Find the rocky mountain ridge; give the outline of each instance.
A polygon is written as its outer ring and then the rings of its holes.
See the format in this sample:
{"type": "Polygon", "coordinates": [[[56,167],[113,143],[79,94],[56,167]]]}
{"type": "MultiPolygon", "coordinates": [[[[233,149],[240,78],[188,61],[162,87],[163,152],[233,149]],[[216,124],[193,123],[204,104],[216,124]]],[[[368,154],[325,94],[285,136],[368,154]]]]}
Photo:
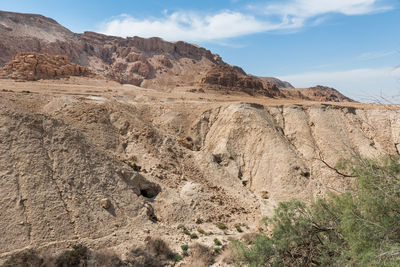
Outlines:
{"type": "Polygon", "coordinates": [[[181,41],[172,43],[164,41],[160,38],[149,38],[131,37],[125,38],[110,36],[92,32],[85,32],[81,34],[74,33],[59,24],[55,20],[39,15],[15,13],[0,11],[0,67],[4,65],[20,52],[34,52],[46,54],[67,56],[74,63],[86,67],[94,73],[119,82],[136,85],[147,88],[166,90],[176,89],[178,87],[190,90],[215,90],[224,92],[236,91],[273,97],[286,97],[324,101],[341,101],[342,97],[332,97],[324,99],[325,93],[320,93],[316,99],[312,94],[305,95],[301,92],[290,94],[279,92],[283,86],[290,87],[288,83],[273,79],[261,78],[246,74],[241,68],[227,64],[217,55],[201,47],[181,41]]]}

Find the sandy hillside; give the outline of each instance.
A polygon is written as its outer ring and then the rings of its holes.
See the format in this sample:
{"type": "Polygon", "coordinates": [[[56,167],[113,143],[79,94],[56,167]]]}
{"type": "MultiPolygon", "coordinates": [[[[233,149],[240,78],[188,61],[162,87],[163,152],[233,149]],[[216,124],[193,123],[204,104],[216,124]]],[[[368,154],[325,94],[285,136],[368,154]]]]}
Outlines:
{"type": "Polygon", "coordinates": [[[27,248],[57,251],[77,242],[83,243],[93,249],[111,249],[122,255],[151,236],[160,236],[178,250],[181,244],[199,242],[211,247],[216,236],[226,243],[228,238],[243,235],[235,230],[235,225],[241,225],[245,233],[255,231],[262,216],[272,214],[274,206],[280,201],[295,197],[306,201],[330,191],[342,191],[350,187],[352,180],[337,173],[333,168],[338,159],[354,151],[364,156],[373,157],[388,153],[397,153],[400,139],[398,112],[388,107],[355,103],[343,103],[337,104],[253,97],[243,93],[222,94],[215,92],[188,92],[187,88],[172,90],[156,90],[121,84],[109,80],[73,77],[66,79],[26,82],[0,79],[0,202],[0,228],[4,229],[0,245],[0,256],[3,260],[12,253],[27,248]],[[200,227],[212,235],[198,234],[200,239],[192,240],[181,231],[183,226],[193,232],[200,227]],[[224,222],[229,227],[225,232],[215,227],[217,222],[224,222]]]}

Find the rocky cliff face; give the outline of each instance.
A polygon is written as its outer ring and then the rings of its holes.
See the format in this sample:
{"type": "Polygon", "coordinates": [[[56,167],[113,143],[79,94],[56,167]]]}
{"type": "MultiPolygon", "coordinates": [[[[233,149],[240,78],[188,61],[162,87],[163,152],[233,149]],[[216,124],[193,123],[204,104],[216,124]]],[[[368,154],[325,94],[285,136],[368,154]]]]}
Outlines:
{"type": "MultiPolygon", "coordinates": [[[[297,91],[304,96],[304,99],[306,99],[318,101],[341,102],[349,102],[353,101],[336,90],[336,89],[324,86],[318,85],[317,86],[308,88],[296,89],[296,91],[297,91]]],[[[286,90],[286,94],[287,92],[291,90],[286,90]]]]}
{"type": "MultiPolygon", "coordinates": [[[[131,84],[149,88],[166,90],[181,87],[189,88],[189,90],[206,90],[239,91],[251,94],[259,94],[271,97],[284,97],[288,95],[279,91],[282,86],[290,87],[289,84],[276,79],[255,77],[247,74],[240,68],[227,64],[217,55],[203,48],[184,42],[167,42],[159,38],[152,38],[146,39],[138,37],[122,38],[104,35],[92,32],[85,32],[81,34],[75,34],[62,26],[52,19],[37,15],[6,12],[0,11],[0,66],[4,65],[20,52],[34,52],[55,55],[67,56],[73,63],[86,67],[94,73],[119,82],[131,84]]],[[[340,97],[331,97],[333,91],[325,98],[325,93],[317,94],[315,98],[311,93],[304,96],[301,91],[290,94],[290,97],[326,101],[344,99],[340,97]]]]}
{"type": "Polygon", "coordinates": [[[54,55],[65,55],[71,58],[77,58],[79,55],[73,46],[78,40],[78,36],[60,25],[52,19],[39,15],[17,13],[0,11],[0,34],[1,38],[0,43],[0,65],[3,65],[10,61],[15,55],[21,52],[35,52],[46,53],[54,55]]]}
{"type": "Polygon", "coordinates": [[[210,88],[217,90],[234,91],[241,91],[253,95],[259,94],[271,97],[283,96],[280,92],[278,88],[275,83],[270,82],[261,80],[256,77],[248,75],[235,69],[228,66],[215,66],[206,72],[205,76],[201,79],[201,84],[203,87],[210,88]]]}
{"type": "Polygon", "coordinates": [[[0,78],[9,78],[19,80],[25,80],[32,81],[42,79],[50,79],[74,76],[88,76],[92,73],[86,68],[69,62],[66,56],[54,56],[46,54],[32,53],[20,53],[13,58],[13,60],[8,63],[2,68],[0,68],[0,78]]]}
{"type": "Polygon", "coordinates": [[[259,78],[263,81],[265,82],[269,82],[275,84],[278,88],[283,89],[294,89],[294,86],[289,83],[290,82],[283,81],[273,77],[257,77],[259,78]]]}

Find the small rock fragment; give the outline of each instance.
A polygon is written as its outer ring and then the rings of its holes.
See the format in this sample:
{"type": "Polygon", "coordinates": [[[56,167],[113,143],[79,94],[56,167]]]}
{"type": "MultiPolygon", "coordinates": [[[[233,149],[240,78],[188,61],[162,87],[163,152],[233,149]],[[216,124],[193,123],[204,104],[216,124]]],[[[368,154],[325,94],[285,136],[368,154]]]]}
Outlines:
{"type": "Polygon", "coordinates": [[[269,199],[269,195],[268,191],[261,191],[260,194],[263,199],[269,199]]]}
{"type": "Polygon", "coordinates": [[[111,206],[111,201],[107,198],[103,198],[105,199],[101,199],[100,203],[103,208],[105,209],[109,209],[111,206]]]}

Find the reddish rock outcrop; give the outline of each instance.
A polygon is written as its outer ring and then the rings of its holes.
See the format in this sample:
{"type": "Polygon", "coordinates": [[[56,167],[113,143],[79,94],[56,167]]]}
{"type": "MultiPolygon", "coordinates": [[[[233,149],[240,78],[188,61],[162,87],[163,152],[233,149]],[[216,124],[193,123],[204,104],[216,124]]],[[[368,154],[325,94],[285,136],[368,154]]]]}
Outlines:
{"type": "Polygon", "coordinates": [[[28,80],[32,81],[42,79],[50,79],[73,76],[87,76],[92,73],[85,67],[75,64],[69,62],[66,56],[56,56],[45,54],[35,53],[21,53],[15,56],[13,60],[8,63],[2,68],[0,70],[0,77],[21,80],[28,80]]]}
{"type": "MultiPolygon", "coordinates": [[[[94,73],[122,83],[127,83],[155,89],[173,89],[177,87],[188,87],[198,89],[208,89],[245,92],[252,95],[259,94],[270,97],[280,97],[297,98],[321,101],[351,101],[334,89],[320,86],[292,91],[292,85],[274,78],[252,76],[245,73],[240,67],[232,66],[224,62],[218,55],[198,46],[184,42],[168,42],[156,37],[152,38],[129,37],[125,38],[110,36],[92,32],[85,32],[81,34],[74,33],[59,24],[55,20],[39,15],[6,12],[0,11],[0,65],[4,65],[20,52],[34,52],[52,55],[63,55],[67,57],[74,63],[85,67],[94,73]]],[[[80,72],[71,70],[71,67],[53,72],[45,66],[29,70],[32,66],[19,64],[18,69],[24,72],[23,76],[33,80],[43,77],[56,77],[80,72]]]]}
{"type": "Polygon", "coordinates": [[[335,89],[326,86],[316,85],[318,86],[307,88],[301,88],[293,89],[281,90],[285,97],[295,99],[302,99],[315,101],[330,102],[353,102],[355,101],[345,96],[335,89]]]}
{"type": "Polygon", "coordinates": [[[275,83],[268,82],[264,82],[257,77],[245,74],[244,71],[236,67],[227,65],[225,66],[216,66],[209,70],[202,79],[201,82],[203,86],[209,89],[240,91],[247,93],[251,95],[259,94],[270,97],[281,96],[278,88],[275,83]]]}

